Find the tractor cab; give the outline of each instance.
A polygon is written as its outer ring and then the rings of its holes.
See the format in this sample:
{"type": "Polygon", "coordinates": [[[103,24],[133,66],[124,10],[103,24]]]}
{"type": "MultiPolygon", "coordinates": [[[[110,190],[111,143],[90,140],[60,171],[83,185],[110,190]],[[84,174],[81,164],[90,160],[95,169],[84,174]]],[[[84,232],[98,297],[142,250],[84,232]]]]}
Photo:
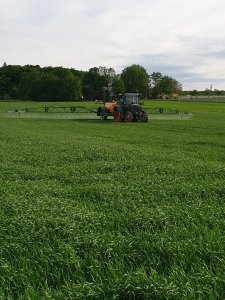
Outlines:
{"type": "Polygon", "coordinates": [[[119,103],[123,104],[130,105],[134,104],[139,105],[139,100],[140,98],[138,93],[125,93],[120,95],[121,96],[119,102],[119,103]]]}

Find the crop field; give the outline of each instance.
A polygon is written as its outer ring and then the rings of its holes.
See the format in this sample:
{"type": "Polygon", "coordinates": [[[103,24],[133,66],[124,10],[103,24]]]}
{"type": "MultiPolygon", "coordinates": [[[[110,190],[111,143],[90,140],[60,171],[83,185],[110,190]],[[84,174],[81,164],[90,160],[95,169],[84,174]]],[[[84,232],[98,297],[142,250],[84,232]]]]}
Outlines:
{"type": "MultiPolygon", "coordinates": [[[[5,111],[17,108],[36,107],[37,103],[27,102],[0,102],[0,299],[14,300],[67,299],[164,299],[223,300],[225,296],[225,114],[225,103],[164,102],[160,106],[192,113],[193,117],[189,119],[149,119],[149,123],[115,123],[111,120],[104,122],[97,119],[77,119],[7,117],[5,111]]],[[[145,107],[159,107],[158,102],[146,101],[145,107]]],[[[37,104],[45,107],[46,102],[37,104]]],[[[86,103],[90,107],[96,104],[86,103]]]]}

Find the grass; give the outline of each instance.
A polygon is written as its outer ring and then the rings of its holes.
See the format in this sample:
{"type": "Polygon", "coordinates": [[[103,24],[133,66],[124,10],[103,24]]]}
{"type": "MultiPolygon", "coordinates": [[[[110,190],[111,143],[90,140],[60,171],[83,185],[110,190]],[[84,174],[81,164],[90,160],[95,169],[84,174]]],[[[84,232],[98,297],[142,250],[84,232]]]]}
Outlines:
{"type": "MultiPolygon", "coordinates": [[[[225,173],[225,146],[224,131],[225,104],[205,103],[162,102],[160,106],[193,113],[193,118],[189,120],[151,120],[147,123],[115,123],[111,121],[104,123],[98,120],[76,120],[5,118],[4,112],[13,108],[36,107],[37,103],[4,103],[0,104],[1,113],[0,118],[0,299],[186,299],[224,299],[225,283],[224,277],[225,271],[224,209],[225,189],[224,185],[225,173]]],[[[159,106],[158,102],[146,102],[145,106],[150,107],[159,106]]]]}

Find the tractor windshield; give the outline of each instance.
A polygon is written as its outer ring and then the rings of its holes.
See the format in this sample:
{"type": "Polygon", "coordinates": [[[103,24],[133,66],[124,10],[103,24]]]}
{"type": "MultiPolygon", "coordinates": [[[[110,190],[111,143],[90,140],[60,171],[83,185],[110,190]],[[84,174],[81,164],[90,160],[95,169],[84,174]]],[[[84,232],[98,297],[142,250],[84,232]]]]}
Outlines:
{"type": "Polygon", "coordinates": [[[125,95],[124,96],[124,102],[128,104],[139,104],[139,95],[137,94],[127,94],[125,95]]]}

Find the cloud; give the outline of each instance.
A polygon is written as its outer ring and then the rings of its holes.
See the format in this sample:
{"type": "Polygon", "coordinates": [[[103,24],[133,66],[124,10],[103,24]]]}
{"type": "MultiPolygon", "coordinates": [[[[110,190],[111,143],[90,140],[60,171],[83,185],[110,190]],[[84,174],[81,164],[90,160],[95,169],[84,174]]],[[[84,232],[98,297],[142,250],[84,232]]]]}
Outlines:
{"type": "Polygon", "coordinates": [[[165,0],[112,0],[66,0],[62,1],[56,0],[0,0],[0,37],[1,45],[0,49],[1,65],[5,62],[9,64],[33,64],[72,67],[78,69],[87,70],[94,66],[105,66],[115,68],[117,72],[121,72],[122,68],[138,62],[150,72],[155,70],[174,77],[183,84],[184,88],[189,89],[196,88],[203,89],[207,88],[210,79],[216,88],[225,89],[225,43],[224,20],[225,2],[221,0],[173,0],[169,1],[165,0]]]}

